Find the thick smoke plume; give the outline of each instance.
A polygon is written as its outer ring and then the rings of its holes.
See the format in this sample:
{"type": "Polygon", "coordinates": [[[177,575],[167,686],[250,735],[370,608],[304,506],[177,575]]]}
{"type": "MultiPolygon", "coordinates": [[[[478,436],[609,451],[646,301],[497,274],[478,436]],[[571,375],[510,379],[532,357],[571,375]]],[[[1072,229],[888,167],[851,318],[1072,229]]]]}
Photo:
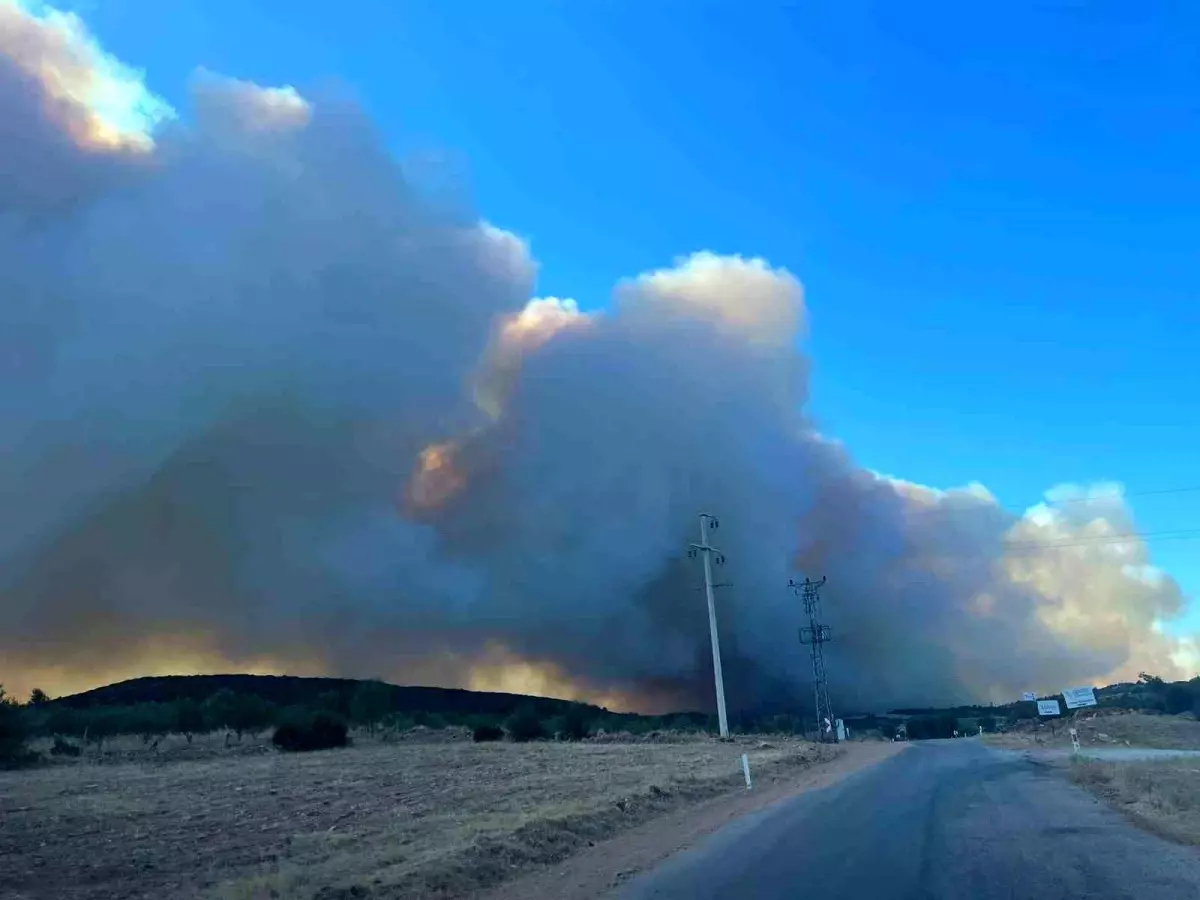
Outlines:
{"type": "Polygon", "coordinates": [[[702,509],[720,512],[729,588],[719,597],[731,703],[739,707],[791,704],[806,695],[796,599],[783,588],[795,574],[828,574],[827,617],[843,636],[832,657],[840,702],[860,707],[992,698],[1150,670],[1173,676],[1196,670],[1195,648],[1159,632],[1185,601],[1174,581],[1151,566],[1117,486],[1064,488],[1021,518],[1010,514],[980,485],[943,492],[868,472],[806,422],[805,299],[797,278],[760,260],[700,253],[618,285],[608,310],[584,315],[571,300],[530,299],[535,268],[524,242],[506,231],[438,209],[400,168],[357,106],[199,73],[180,115],[149,93],[138,75],[103,54],[75,17],[0,4],[0,494],[0,682],[60,692],[137,674],[228,669],[342,674],[557,694],[646,709],[709,705],[706,620],[695,567],[683,555],[702,509]]]}

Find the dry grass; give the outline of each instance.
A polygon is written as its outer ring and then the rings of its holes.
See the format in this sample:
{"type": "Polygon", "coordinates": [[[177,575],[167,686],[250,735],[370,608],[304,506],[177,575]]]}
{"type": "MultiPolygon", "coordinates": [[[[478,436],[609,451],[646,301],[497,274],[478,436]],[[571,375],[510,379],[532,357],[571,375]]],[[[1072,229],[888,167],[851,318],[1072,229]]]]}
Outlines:
{"type": "MultiPolygon", "coordinates": [[[[41,754],[45,762],[51,765],[76,765],[82,763],[116,764],[141,762],[158,764],[171,762],[200,761],[245,756],[260,756],[277,752],[271,742],[271,729],[246,734],[239,738],[230,732],[220,731],[195,735],[190,742],[183,734],[171,733],[150,741],[134,735],[122,735],[109,738],[99,744],[68,737],[69,742],[81,746],[81,758],[50,756],[53,739],[45,737],[31,741],[28,748],[41,754]]],[[[354,729],[352,735],[355,744],[369,746],[398,743],[450,743],[470,740],[470,730],[463,727],[449,727],[439,730],[417,727],[401,732],[379,730],[371,735],[364,729],[354,729]]]]}
{"type": "Polygon", "coordinates": [[[1023,723],[1018,727],[1004,734],[988,736],[986,742],[999,746],[1017,748],[1026,748],[1039,745],[1048,746],[1071,747],[1068,727],[1076,727],[1081,744],[1088,746],[1112,745],[1167,749],[1200,749],[1200,723],[1193,718],[1184,716],[1152,715],[1105,710],[1098,713],[1090,713],[1078,716],[1072,721],[1064,720],[1023,723]]]}
{"type": "Polygon", "coordinates": [[[748,751],[756,776],[786,767],[802,767],[833,755],[832,748],[772,738],[769,745],[746,739],[734,745],[701,738],[682,743],[474,744],[464,742],[369,744],[312,754],[287,755],[244,748],[226,755],[168,763],[73,764],[0,775],[0,895],[26,900],[157,897],[256,900],[269,898],[452,897],[564,857],[621,829],[680,806],[742,785],[738,756],[748,751]]]}
{"type": "Polygon", "coordinates": [[[1200,844],[1200,759],[1180,759],[1175,760],[1118,763],[1089,761],[1076,762],[1070,769],[1071,779],[1149,829],[1181,843],[1200,844]]]}

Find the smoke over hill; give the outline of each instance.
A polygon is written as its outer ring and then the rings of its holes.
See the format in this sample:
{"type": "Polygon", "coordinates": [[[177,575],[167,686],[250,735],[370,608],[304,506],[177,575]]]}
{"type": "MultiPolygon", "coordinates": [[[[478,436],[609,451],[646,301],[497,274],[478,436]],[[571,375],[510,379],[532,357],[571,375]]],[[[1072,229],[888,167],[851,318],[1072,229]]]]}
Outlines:
{"type": "Polygon", "coordinates": [[[386,676],[393,680],[556,694],[645,709],[710,703],[705,609],[685,550],[700,510],[719,511],[728,589],[719,596],[731,704],[748,707],[788,699],[804,688],[797,603],[784,587],[795,573],[828,574],[827,617],[843,637],[830,659],[841,702],[864,707],[983,699],[1149,669],[1171,677],[1196,671],[1195,647],[1158,631],[1184,604],[1175,581],[1153,568],[1117,486],[1056,488],[1045,505],[1013,517],[979,484],[944,492],[873,474],[806,421],[805,297],[798,279],[760,259],[699,253],[617,285],[607,311],[581,314],[571,300],[530,297],[536,266],[520,237],[436,207],[406,176],[360,108],[337,97],[312,98],[199,72],[179,115],[147,91],[139,75],[104,54],[75,17],[0,4],[0,438],[0,607],[0,679],[11,689],[65,691],[141,673],[232,670],[386,676]]]}

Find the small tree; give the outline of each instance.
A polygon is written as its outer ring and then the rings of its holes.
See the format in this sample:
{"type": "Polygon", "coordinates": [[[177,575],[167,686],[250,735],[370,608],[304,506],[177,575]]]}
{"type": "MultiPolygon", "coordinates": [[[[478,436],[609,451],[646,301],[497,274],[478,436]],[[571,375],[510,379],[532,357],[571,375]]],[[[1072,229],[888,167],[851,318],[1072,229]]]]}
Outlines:
{"type": "Polygon", "coordinates": [[[184,735],[188,742],[191,743],[195,734],[203,733],[207,730],[204,712],[200,706],[193,699],[185,698],[177,702],[175,709],[175,730],[184,735]]]}
{"type": "Polygon", "coordinates": [[[175,725],[175,711],[170,705],[159,703],[142,703],[122,710],[120,716],[119,731],[139,734],[146,744],[170,732],[175,725]]]}
{"type": "Polygon", "coordinates": [[[536,711],[531,706],[523,706],[512,714],[506,722],[506,726],[511,739],[515,742],[524,742],[546,738],[547,734],[544,726],[536,711]]]}
{"type": "Polygon", "coordinates": [[[232,728],[238,702],[238,695],[229,688],[222,688],[211,695],[204,701],[203,712],[207,723],[210,728],[232,728]]]}
{"type": "Polygon", "coordinates": [[[566,740],[582,740],[589,736],[590,726],[584,707],[577,705],[573,705],[561,716],[559,733],[566,740]]]}
{"type": "Polygon", "coordinates": [[[86,722],[84,734],[85,739],[95,744],[98,750],[102,751],[105,740],[123,732],[132,732],[135,726],[131,723],[127,707],[106,708],[98,707],[86,710],[86,722]]]}
{"type": "Polygon", "coordinates": [[[358,686],[351,700],[351,716],[354,721],[367,726],[369,732],[373,734],[377,725],[392,709],[392,693],[389,686],[380,681],[373,680],[364,682],[358,686]]]}
{"type": "Polygon", "coordinates": [[[28,705],[32,707],[41,707],[49,704],[50,699],[45,692],[38,688],[34,688],[30,694],[28,705]]]}
{"type": "Polygon", "coordinates": [[[1178,714],[1192,710],[1197,698],[1200,694],[1196,694],[1185,684],[1171,684],[1167,689],[1165,695],[1165,711],[1170,714],[1178,714]]]}
{"type": "Polygon", "coordinates": [[[13,698],[6,693],[0,684],[0,768],[16,766],[28,761],[31,755],[25,748],[25,743],[28,736],[27,724],[23,712],[13,698]]]}
{"type": "Polygon", "coordinates": [[[238,694],[231,713],[230,726],[234,729],[240,741],[244,733],[261,731],[271,725],[275,717],[275,706],[268,701],[256,695],[238,694]]]}

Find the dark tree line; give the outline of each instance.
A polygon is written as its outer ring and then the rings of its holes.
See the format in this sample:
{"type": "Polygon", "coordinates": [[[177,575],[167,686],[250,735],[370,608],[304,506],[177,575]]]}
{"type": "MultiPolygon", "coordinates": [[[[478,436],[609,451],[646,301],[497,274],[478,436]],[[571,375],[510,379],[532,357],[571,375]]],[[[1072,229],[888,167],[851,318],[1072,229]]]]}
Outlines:
{"type": "Polygon", "coordinates": [[[163,696],[162,692],[123,690],[91,695],[85,704],[78,697],[52,700],[36,689],[24,705],[0,693],[0,761],[9,766],[31,759],[25,747],[30,738],[54,738],[54,755],[77,755],[83,745],[100,746],[115,736],[136,735],[154,749],[166,734],[182,734],[189,743],[197,736],[223,730],[232,739],[273,729],[275,746],[294,751],[346,745],[350,726],[360,727],[372,734],[404,732],[415,728],[440,729],[452,726],[469,728],[477,740],[581,740],[600,731],[642,733],[654,731],[716,731],[715,717],[694,713],[658,717],[610,712],[592,705],[541,698],[527,698],[520,704],[497,704],[493,695],[480,694],[483,712],[469,710],[460,700],[464,692],[452,692],[453,702],[443,711],[429,711],[423,701],[414,711],[398,705],[407,695],[380,681],[311,680],[328,690],[299,692],[292,683],[280,696],[302,697],[305,702],[276,703],[255,692],[240,692],[227,685],[240,684],[251,688],[260,683],[251,676],[218,676],[201,681],[217,688],[202,698],[189,688],[168,700],[147,700],[129,703],[95,702],[146,696],[163,696]]]}

